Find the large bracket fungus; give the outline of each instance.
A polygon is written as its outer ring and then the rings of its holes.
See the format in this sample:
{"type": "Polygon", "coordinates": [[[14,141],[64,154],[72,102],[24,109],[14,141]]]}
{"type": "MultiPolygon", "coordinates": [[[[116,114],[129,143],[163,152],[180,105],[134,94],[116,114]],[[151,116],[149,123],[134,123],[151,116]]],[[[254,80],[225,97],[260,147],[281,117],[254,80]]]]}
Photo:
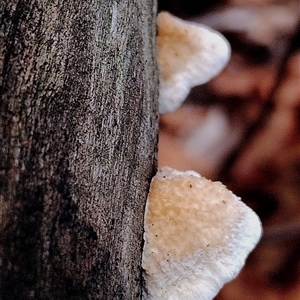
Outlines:
{"type": "Polygon", "coordinates": [[[143,292],[143,299],[162,300],[166,299],[179,300],[210,300],[216,295],[221,287],[236,276],[244,264],[248,255],[259,241],[262,231],[260,220],[256,214],[220,182],[213,182],[192,171],[181,172],[168,168],[162,168],[153,179],[151,185],[146,207],[145,219],[144,248],[142,265],[144,270],[145,285],[143,292]]]}

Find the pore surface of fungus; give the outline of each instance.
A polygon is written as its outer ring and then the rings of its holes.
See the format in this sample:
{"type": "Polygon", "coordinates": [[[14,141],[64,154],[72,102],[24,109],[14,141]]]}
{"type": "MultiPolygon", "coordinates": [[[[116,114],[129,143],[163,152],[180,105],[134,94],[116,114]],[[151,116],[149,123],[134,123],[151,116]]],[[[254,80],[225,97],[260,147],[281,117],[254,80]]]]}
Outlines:
{"type": "Polygon", "coordinates": [[[257,215],[220,182],[213,182],[192,171],[181,172],[168,168],[162,168],[152,180],[148,200],[146,205],[143,262],[145,285],[143,292],[143,299],[161,300],[166,299],[178,300],[182,299],[189,300],[193,299],[202,300],[212,299],[223,285],[234,278],[238,273],[244,264],[247,256],[257,243],[261,235],[261,224],[257,215]]]}
{"type": "Polygon", "coordinates": [[[204,84],[221,71],[228,61],[230,57],[230,46],[226,39],[219,33],[206,26],[200,24],[184,21],[166,12],[160,12],[157,18],[158,37],[157,38],[157,58],[159,73],[159,112],[163,114],[177,109],[185,99],[193,86],[204,84]]]}

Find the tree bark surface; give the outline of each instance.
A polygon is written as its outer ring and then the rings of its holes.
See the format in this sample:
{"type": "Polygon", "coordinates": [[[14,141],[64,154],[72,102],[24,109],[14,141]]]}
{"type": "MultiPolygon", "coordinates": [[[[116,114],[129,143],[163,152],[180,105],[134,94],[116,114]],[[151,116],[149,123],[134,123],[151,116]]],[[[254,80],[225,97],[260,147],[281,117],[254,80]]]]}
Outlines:
{"type": "Polygon", "coordinates": [[[156,5],[154,0],[102,1],[48,0],[32,1],[6,1],[1,1],[1,25],[0,66],[1,70],[0,135],[0,221],[1,287],[2,299],[139,299],[141,295],[141,263],[144,208],[151,178],[154,174],[156,166],[157,128],[157,78],[155,58],[155,23],[156,5]]]}

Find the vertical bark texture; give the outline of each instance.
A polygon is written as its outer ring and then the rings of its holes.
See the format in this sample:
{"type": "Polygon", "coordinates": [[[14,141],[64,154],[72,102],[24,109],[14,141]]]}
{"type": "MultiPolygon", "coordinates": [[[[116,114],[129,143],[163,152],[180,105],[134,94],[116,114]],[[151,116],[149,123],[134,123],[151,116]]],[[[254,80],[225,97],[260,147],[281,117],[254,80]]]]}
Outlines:
{"type": "Polygon", "coordinates": [[[1,1],[1,46],[0,159],[0,221],[1,287],[2,299],[139,299],[141,292],[141,261],[144,207],[150,181],[155,169],[157,133],[157,79],[155,57],[155,20],[156,6],[154,0],[105,1],[48,0],[11,1],[1,1]]]}

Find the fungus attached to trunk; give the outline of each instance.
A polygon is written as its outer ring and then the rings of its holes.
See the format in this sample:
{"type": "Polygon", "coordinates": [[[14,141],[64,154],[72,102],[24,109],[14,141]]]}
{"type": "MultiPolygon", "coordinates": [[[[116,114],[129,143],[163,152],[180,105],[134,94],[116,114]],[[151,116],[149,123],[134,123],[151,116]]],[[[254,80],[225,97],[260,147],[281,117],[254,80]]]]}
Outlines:
{"type": "Polygon", "coordinates": [[[243,266],[248,255],[253,249],[260,238],[262,230],[260,221],[257,215],[220,182],[213,182],[192,171],[181,172],[168,168],[162,168],[152,180],[148,200],[146,205],[143,262],[145,284],[143,292],[143,299],[162,300],[167,299],[178,300],[182,299],[189,300],[195,299],[200,300],[212,299],[223,285],[234,278],[243,266]]]}
{"type": "Polygon", "coordinates": [[[157,58],[159,73],[159,112],[163,114],[177,109],[186,98],[191,88],[197,85],[204,84],[219,73],[228,62],[230,55],[230,46],[226,39],[219,33],[206,26],[182,20],[166,12],[161,12],[157,18],[158,35],[157,40],[157,58]]]}

